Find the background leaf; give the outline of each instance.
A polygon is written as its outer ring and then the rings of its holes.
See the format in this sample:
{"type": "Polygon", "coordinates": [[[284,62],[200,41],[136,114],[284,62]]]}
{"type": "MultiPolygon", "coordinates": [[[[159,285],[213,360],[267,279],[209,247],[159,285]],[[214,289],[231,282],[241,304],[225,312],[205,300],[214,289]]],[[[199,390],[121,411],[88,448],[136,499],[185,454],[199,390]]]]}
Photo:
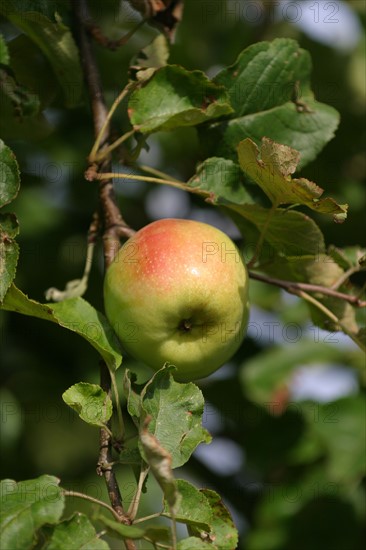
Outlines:
{"type": "Polygon", "coordinates": [[[70,31],[65,25],[57,12],[53,13],[45,3],[39,3],[35,6],[25,4],[18,0],[12,0],[0,8],[1,13],[25,33],[37,44],[49,61],[63,90],[66,105],[70,107],[77,105],[80,101],[82,88],[82,73],[79,61],[78,51],[70,31]]]}

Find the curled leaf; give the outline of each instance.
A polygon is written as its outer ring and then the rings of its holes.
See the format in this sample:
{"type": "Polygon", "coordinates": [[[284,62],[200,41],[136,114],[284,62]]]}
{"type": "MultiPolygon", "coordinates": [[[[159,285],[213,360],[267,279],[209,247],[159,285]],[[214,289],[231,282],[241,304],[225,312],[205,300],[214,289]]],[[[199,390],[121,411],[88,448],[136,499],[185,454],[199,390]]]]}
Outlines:
{"type": "Polygon", "coordinates": [[[153,474],[163,491],[165,498],[169,505],[170,510],[174,515],[174,510],[179,501],[179,495],[176,481],[173,474],[172,467],[172,458],[170,453],[162,447],[158,439],[148,431],[148,426],[151,420],[151,416],[147,416],[142,425],[140,432],[140,440],[145,456],[146,460],[150,467],[153,474]]]}
{"type": "Polygon", "coordinates": [[[297,167],[300,157],[299,153],[290,147],[275,142],[263,136],[260,150],[252,140],[248,138],[239,143],[238,148],[239,163],[244,173],[264,191],[274,205],[278,206],[284,204],[296,204],[305,205],[313,210],[321,213],[332,214],[336,222],[341,223],[347,215],[347,205],[341,205],[331,198],[321,198],[324,190],[314,183],[304,178],[291,178],[297,167]]]}

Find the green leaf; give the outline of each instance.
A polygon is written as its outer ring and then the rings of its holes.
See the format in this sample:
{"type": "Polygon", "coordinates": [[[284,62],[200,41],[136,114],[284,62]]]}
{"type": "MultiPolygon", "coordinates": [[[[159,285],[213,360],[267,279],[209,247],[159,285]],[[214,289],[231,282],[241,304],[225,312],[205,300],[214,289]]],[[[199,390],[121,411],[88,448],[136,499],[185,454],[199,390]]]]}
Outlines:
{"type": "Polygon", "coordinates": [[[276,142],[292,147],[300,152],[301,157],[298,166],[299,170],[303,168],[310,162],[316,158],[326,144],[333,138],[339,122],[338,113],[331,107],[311,99],[305,99],[311,113],[299,113],[294,104],[290,102],[265,112],[261,112],[230,120],[225,123],[215,123],[201,132],[202,140],[206,140],[209,145],[211,142],[210,154],[214,153],[219,156],[224,156],[236,160],[236,150],[239,142],[247,138],[251,139],[259,146],[264,135],[276,142]]]}
{"type": "Polygon", "coordinates": [[[198,166],[195,174],[187,183],[188,187],[207,199],[211,203],[216,204],[220,199],[220,202],[226,201],[238,204],[249,203],[253,203],[253,200],[244,185],[243,173],[240,169],[239,165],[228,159],[213,157],[206,160],[198,166]]]}
{"type": "Polygon", "coordinates": [[[16,268],[19,256],[19,247],[14,238],[18,233],[19,229],[18,222],[14,214],[0,214],[0,303],[3,301],[4,297],[14,278],[16,273],[16,268]]]}
{"type": "MultiPolygon", "coordinates": [[[[264,242],[270,246],[269,250],[266,250],[266,246],[263,247],[262,254],[266,263],[275,259],[271,254],[273,250],[282,258],[292,257],[294,260],[305,255],[324,253],[325,249],[325,244],[322,232],[314,221],[303,213],[292,210],[276,209],[272,212],[268,209],[256,204],[250,205],[238,205],[226,204],[228,210],[240,215],[240,217],[251,222],[257,230],[257,238],[251,241],[247,239],[245,224],[242,233],[248,247],[252,249],[255,247],[259,234],[264,232],[265,228],[264,242]]],[[[240,219],[236,215],[235,220],[241,230],[240,219]]],[[[284,261],[280,259],[280,267],[284,261]]]]}
{"type": "Polygon", "coordinates": [[[10,58],[6,42],[2,34],[0,32],[0,63],[4,65],[8,65],[10,60],[10,58]]]}
{"type": "Polygon", "coordinates": [[[136,77],[138,81],[149,80],[157,69],[166,65],[169,57],[169,47],[167,39],[163,34],[159,34],[149,45],[142,49],[130,65],[130,70],[136,71],[136,77]]]}
{"type": "MultiPolygon", "coordinates": [[[[179,503],[175,511],[175,517],[176,521],[186,524],[197,529],[209,532],[213,518],[210,503],[206,495],[188,482],[178,478],[177,483],[178,490],[181,496],[179,503]]],[[[164,501],[164,507],[163,514],[167,517],[171,517],[168,503],[164,501]]]]}
{"type": "Polygon", "coordinates": [[[228,121],[215,123],[201,130],[202,140],[209,144],[210,154],[236,159],[236,149],[239,142],[248,137],[259,144],[263,136],[292,147],[301,153],[300,169],[317,156],[324,146],[333,136],[339,122],[339,115],[333,108],[314,100],[310,87],[311,60],[308,53],[299,47],[295,40],[280,38],[269,42],[261,42],[250,46],[240,54],[236,62],[217,75],[214,81],[227,87],[235,113],[228,121]]]}
{"type": "Polygon", "coordinates": [[[231,103],[237,117],[268,110],[292,99],[294,94],[294,84],[298,81],[302,92],[308,92],[309,86],[309,76],[311,69],[311,60],[308,52],[300,48],[296,41],[284,38],[280,38],[269,42],[260,42],[250,46],[240,53],[234,64],[224,69],[213,80],[229,89],[231,103]]]}
{"type": "Polygon", "coordinates": [[[85,515],[80,513],[75,513],[72,517],[59,523],[54,529],[50,541],[46,546],[46,550],[64,550],[67,548],[75,550],[107,550],[110,548],[107,543],[99,538],[93,525],[85,515]]]}
{"type": "Polygon", "coordinates": [[[98,516],[98,520],[99,520],[107,527],[109,532],[113,535],[118,535],[118,537],[134,539],[139,539],[143,537],[145,533],[145,529],[131,525],[126,525],[110,519],[104,516],[98,516]]]}
{"type": "Polygon", "coordinates": [[[171,542],[171,532],[169,528],[168,527],[158,526],[151,526],[147,528],[146,527],[144,538],[150,541],[159,542],[164,542],[168,543],[171,542]]]}
{"type": "Polygon", "coordinates": [[[47,3],[25,4],[20,0],[11,0],[0,6],[0,12],[34,41],[42,51],[49,61],[58,80],[63,90],[66,105],[71,108],[80,102],[83,83],[78,51],[69,28],[62,21],[60,15],[56,12],[53,17],[47,3]]]}
{"type": "Polygon", "coordinates": [[[81,382],[72,386],[63,393],[62,397],[66,404],[78,413],[80,418],[86,422],[92,425],[101,427],[105,425],[112,416],[113,408],[111,399],[103,389],[99,385],[81,382]]]}
{"type": "Polygon", "coordinates": [[[182,384],[175,381],[171,373],[173,367],[165,367],[157,372],[146,385],[142,393],[142,408],[145,414],[151,416],[151,421],[147,430],[156,437],[162,446],[171,453],[173,469],[186,463],[198,444],[202,442],[210,443],[211,437],[201,424],[204,405],[204,401],[202,393],[194,383],[182,384]]]}
{"type": "Polygon", "coordinates": [[[18,164],[15,157],[10,148],[6,146],[0,138],[0,208],[14,200],[18,193],[20,185],[20,178],[18,164]]]}
{"type": "Polygon", "coordinates": [[[127,401],[127,408],[128,412],[136,425],[139,426],[139,421],[141,413],[141,402],[140,395],[136,390],[135,392],[134,382],[136,378],[135,374],[126,369],[123,382],[125,394],[127,401]]]}
{"type": "Polygon", "coordinates": [[[213,83],[200,71],[188,71],[180,66],[168,65],[157,70],[149,81],[133,92],[130,98],[128,111],[131,123],[135,129],[143,133],[149,133],[160,130],[168,130],[182,126],[193,126],[222,116],[232,112],[225,89],[213,83]]]}
{"type": "Polygon", "coordinates": [[[317,212],[324,213],[333,213],[335,221],[342,222],[346,217],[347,205],[340,205],[330,198],[320,198],[324,191],[314,183],[304,178],[292,179],[290,175],[295,172],[300,156],[298,151],[284,145],[278,144],[267,138],[263,138],[260,150],[251,139],[246,139],[238,144],[239,163],[245,175],[261,187],[274,205],[289,204],[298,204],[305,205],[317,212]]]}
{"type": "MultiPolygon", "coordinates": [[[[208,489],[201,489],[200,492],[206,496],[212,511],[212,519],[210,525],[210,532],[207,534],[210,540],[221,550],[230,550],[237,548],[238,540],[238,532],[234,524],[229,512],[223,503],[219,495],[215,491],[208,489]]],[[[189,529],[191,535],[200,536],[201,534],[197,528],[193,527],[189,529]]]]}
{"type": "Polygon", "coordinates": [[[180,541],[177,546],[177,550],[219,550],[219,547],[212,543],[213,542],[208,542],[204,541],[200,538],[194,537],[189,537],[180,541]]]}
{"type": "Polygon", "coordinates": [[[59,480],[52,476],[44,475],[35,479],[19,482],[7,479],[2,481],[0,485],[1,501],[0,523],[1,529],[1,550],[23,550],[27,548],[32,548],[36,538],[36,533],[39,528],[47,523],[54,524],[59,521],[64,509],[64,497],[59,486],[59,480]]]}
{"type": "Polygon", "coordinates": [[[120,353],[120,346],[116,336],[105,317],[86,301],[81,298],[73,298],[54,304],[41,304],[29,298],[13,285],[12,285],[5,296],[4,301],[0,308],[43,319],[56,323],[65,328],[80,335],[88,341],[100,354],[111,369],[117,369],[120,365],[122,361],[122,357],[120,353]]]}
{"type": "Polygon", "coordinates": [[[158,526],[150,526],[146,528],[126,525],[119,523],[104,516],[98,516],[98,518],[107,528],[110,534],[115,537],[116,535],[120,538],[140,539],[143,538],[150,541],[157,542],[170,542],[170,530],[168,527],[158,526]]]}

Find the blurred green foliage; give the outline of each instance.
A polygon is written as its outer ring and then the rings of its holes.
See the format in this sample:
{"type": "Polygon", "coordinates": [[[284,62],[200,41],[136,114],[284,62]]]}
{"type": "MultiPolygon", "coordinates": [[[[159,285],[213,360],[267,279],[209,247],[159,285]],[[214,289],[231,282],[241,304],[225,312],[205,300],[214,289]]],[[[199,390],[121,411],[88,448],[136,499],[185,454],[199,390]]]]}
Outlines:
{"type": "MultiPolygon", "coordinates": [[[[362,546],[365,499],[365,388],[364,357],[338,335],[330,335],[310,326],[306,307],[259,283],[252,285],[253,320],[251,332],[229,366],[200,384],[206,400],[205,425],[215,437],[226,437],[242,450],[243,461],[230,472],[217,472],[213,465],[223,457],[198,453],[178,474],[195,481],[197,485],[218,490],[233,513],[241,535],[240,548],[247,550],[301,550],[309,549],[358,550],[362,546]],[[309,396],[295,402],[291,388],[298,375],[297,367],[340,364],[354,376],[355,384],[349,396],[332,397],[324,404],[309,396]],[[248,360],[253,374],[255,361],[261,370],[256,384],[245,370],[248,360]],[[289,322],[297,331],[294,338],[289,331],[289,322]],[[291,353],[301,345],[304,353],[291,353]],[[282,376],[272,376],[278,368],[282,376]]],[[[23,175],[20,196],[10,205],[20,220],[20,254],[16,284],[31,297],[44,302],[44,291],[51,286],[63,288],[66,282],[81,275],[86,251],[86,234],[97,199],[96,186],[83,180],[86,158],[93,142],[90,106],[76,96],[79,82],[69,82],[68,100],[75,84],[75,107],[65,108],[65,96],[45,54],[4,17],[0,29],[8,41],[10,64],[19,84],[38,96],[41,105],[37,117],[15,115],[10,99],[1,95],[1,136],[16,154],[23,175]]],[[[214,2],[186,0],[184,15],[168,62],[203,71],[212,77],[222,67],[232,63],[243,48],[258,41],[291,36],[310,52],[313,64],[312,85],[317,99],[336,108],[342,117],[336,136],[300,174],[316,182],[335,198],[350,205],[348,221],[341,226],[323,218],[316,219],[329,242],[342,246],[362,244],[366,201],[365,112],[365,2],[348,2],[349,11],[359,21],[360,33],[355,46],[342,50],[334,44],[322,44],[282,17],[275,21],[269,3],[255,3],[262,11],[257,20],[248,11],[252,2],[214,2]]],[[[85,491],[99,498],[105,496],[104,484],[95,474],[98,446],[98,432],[81,421],[63,402],[60,394],[80,380],[98,384],[98,355],[83,339],[52,324],[36,319],[0,312],[1,345],[2,478],[27,479],[46,473],[62,477],[64,487],[85,491]]],[[[193,175],[196,164],[203,159],[194,129],[188,128],[156,135],[149,141],[150,151],[144,153],[144,162],[185,181],[193,175]]],[[[126,83],[130,59],[158,32],[145,24],[125,46],[114,52],[94,46],[109,104],[126,83]]],[[[148,207],[153,197],[153,186],[116,183],[121,210],[128,223],[137,229],[152,220],[148,207]]],[[[137,22],[126,2],[109,1],[89,3],[96,19],[110,38],[118,38],[137,22]]],[[[102,261],[99,249],[85,298],[102,311],[102,261]]],[[[211,208],[200,199],[189,197],[189,214],[211,220],[211,208]]],[[[132,494],[135,482],[131,472],[117,474],[127,503],[132,494]]],[[[124,106],[119,108],[113,124],[117,136],[129,128],[124,106]]],[[[151,480],[144,512],[151,513],[159,491],[151,480]]],[[[136,371],[141,381],[147,378],[147,371],[127,357],[122,365],[136,371]]],[[[56,3],[67,21],[68,1],[56,3]]],[[[305,19],[307,3],[296,2],[305,19]]],[[[221,226],[234,230],[229,222],[222,217],[221,226]]],[[[166,196],[160,193],[155,199],[165,204],[166,196]]],[[[69,507],[90,509],[76,502],[69,507]]]]}

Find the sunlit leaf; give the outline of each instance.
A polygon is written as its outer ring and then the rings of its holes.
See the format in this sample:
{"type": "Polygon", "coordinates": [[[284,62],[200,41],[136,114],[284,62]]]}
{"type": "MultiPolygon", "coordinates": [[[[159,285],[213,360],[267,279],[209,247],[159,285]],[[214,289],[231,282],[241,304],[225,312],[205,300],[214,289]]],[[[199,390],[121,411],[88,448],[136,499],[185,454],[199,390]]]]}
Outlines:
{"type": "Polygon", "coordinates": [[[224,88],[213,83],[200,71],[188,71],[180,66],[168,65],[156,71],[150,80],[132,93],[129,103],[128,111],[131,122],[135,129],[143,133],[149,133],[160,130],[168,130],[182,126],[191,126],[226,115],[232,111],[229,103],[227,94],[224,88]]]}
{"type": "Polygon", "coordinates": [[[142,393],[142,408],[145,414],[151,416],[151,421],[148,426],[148,431],[156,437],[162,447],[170,452],[172,457],[172,467],[175,468],[185,464],[197,446],[202,442],[208,443],[212,440],[208,432],[202,426],[202,420],[204,401],[202,394],[198,387],[192,383],[184,384],[176,382],[171,374],[172,368],[166,367],[157,372],[146,385],[142,393]]]}
{"type": "Polygon", "coordinates": [[[53,304],[42,304],[29,298],[13,285],[9,289],[0,308],[10,311],[18,312],[22,314],[39,318],[53,322],[78,334],[87,340],[102,356],[111,369],[115,369],[120,366],[122,359],[118,341],[112,329],[102,313],[99,312],[85,300],[81,298],[74,298],[53,304]]]}
{"type": "MultiPolygon", "coordinates": [[[[209,531],[212,520],[212,511],[209,501],[204,493],[185,480],[179,479],[177,482],[177,487],[180,494],[181,498],[175,512],[175,516],[176,520],[201,530],[209,531]]],[[[163,514],[170,518],[171,515],[168,502],[165,502],[163,514]]]]}
{"type": "MultiPolygon", "coordinates": [[[[233,548],[237,548],[238,540],[238,532],[228,510],[223,503],[219,495],[215,491],[208,489],[201,489],[200,491],[207,499],[212,511],[212,519],[210,523],[210,532],[205,534],[207,538],[215,544],[219,548],[223,550],[232,550],[233,548]]],[[[202,536],[202,532],[195,527],[189,527],[190,534],[197,536],[202,536]]]]}
{"type": "Polygon", "coordinates": [[[63,393],[62,397],[66,404],[67,404],[79,414],[80,418],[89,424],[101,427],[112,417],[113,407],[111,399],[101,387],[95,384],[81,382],[72,386],[63,393]]]}
{"type": "Polygon", "coordinates": [[[298,204],[305,205],[314,210],[321,213],[332,213],[336,222],[344,221],[347,211],[347,205],[338,205],[334,199],[321,197],[324,191],[314,183],[304,178],[290,178],[295,171],[300,157],[298,151],[284,145],[279,144],[263,137],[261,149],[250,139],[246,139],[238,144],[239,163],[245,174],[261,187],[274,205],[291,204],[298,204]]]}
{"type": "Polygon", "coordinates": [[[292,147],[301,153],[299,168],[303,167],[317,156],[324,146],[333,136],[339,122],[339,115],[332,107],[315,101],[310,86],[311,61],[308,52],[300,48],[295,40],[279,37],[271,42],[262,42],[251,45],[242,52],[235,63],[218,74],[214,81],[224,85],[228,88],[231,102],[235,111],[228,121],[215,123],[201,130],[201,137],[206,149],[212,154],[228,157],[236,161],[236,149],[239,142],[249,137],[259,145],[263,136],[292,147]]]}

